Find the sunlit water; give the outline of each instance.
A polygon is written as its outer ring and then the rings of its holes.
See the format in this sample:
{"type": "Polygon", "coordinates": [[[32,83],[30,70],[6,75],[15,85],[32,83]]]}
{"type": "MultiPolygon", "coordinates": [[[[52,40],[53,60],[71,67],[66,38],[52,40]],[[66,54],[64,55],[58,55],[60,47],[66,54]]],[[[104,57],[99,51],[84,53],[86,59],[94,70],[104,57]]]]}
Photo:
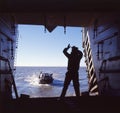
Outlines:
{"type": "MultiPolygon", "coordinates": [[[[15,76],[15,80],[17,88],[17,90],[20,97],[20,94],[25,94],[30,96],[31,97],[56,97],[60,96],[63,86],[65,75],[66,71],[67,71],[66,67],[17,67],[16,69],[15,76]],[[53,77],[54,79],[52,84],[39,84],[39,75],[41,71],[44,72],[53,73],[53,77]]],[[[81,67],[79,71],[79,79],[80,87],[80,91],[83,92],[88,90],[88,81],[86,72],[86,68],[85,67],[81,67]]],[[[72,82],[71,83],[68,88],[66,95],[67,96],[74,96],[75,94],[72,82]]],[[[13,97],[15,97],[14,90],[13,92],[13,97]]]]}

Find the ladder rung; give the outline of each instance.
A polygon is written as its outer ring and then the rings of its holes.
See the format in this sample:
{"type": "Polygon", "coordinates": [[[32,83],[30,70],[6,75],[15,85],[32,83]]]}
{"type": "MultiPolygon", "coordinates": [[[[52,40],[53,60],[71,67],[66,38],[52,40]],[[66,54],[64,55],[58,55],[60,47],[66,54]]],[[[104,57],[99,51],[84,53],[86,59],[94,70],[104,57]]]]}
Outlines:
{"type": "Polygon", "coordinates": [[[0,74],[11,74],[11,71],[9,70],[0,70],[0,74]]]}
{"type": "Polygon", "coordinates": [[[0,56],[0,60],[6,61],[7,63],[8,59],[4,58],[6,57],[0,56]]]}
{"type": "Polygon", "coordinates": [[[119,68],[118,70],[99,70],[101,74],[102,73],[120,73],[120,72],[119,68]]]}

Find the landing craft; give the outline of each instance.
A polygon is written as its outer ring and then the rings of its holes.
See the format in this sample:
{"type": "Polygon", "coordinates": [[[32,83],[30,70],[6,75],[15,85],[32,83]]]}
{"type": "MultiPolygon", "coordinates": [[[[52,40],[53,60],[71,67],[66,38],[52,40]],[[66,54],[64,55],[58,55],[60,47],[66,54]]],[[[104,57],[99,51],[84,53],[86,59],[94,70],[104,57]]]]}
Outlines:
{"type": "MultiPolygon", "coordinates": [[[[14,72],[15,64],[14,66],[16,50],[18,42],[17,43],[18,37],[18,32],[17,28],[18,24],[40,25],[44,25],[44,30],[46,33],[46,29],[51,32],[58,26],[63,26],[64,30],[64,33],[66,33],[66,26],[83,27],[82,33],[82,37],[84,52],[85,62],[87,67],[89,86],[89,90],[88,92],[89,96],[116,96],[120,96],[120,44],[119,46],[120,40],[120,12],[119,14],[120,8],[120,1],[110,0],[102,0],[98,1],[94,0],[83,0],[79,1],[63,0],[52,0],[50,1],[46,0],[42,1],[34,0],[29,1],[27,0],[16,0],[18,1],[10,0],[12,1],[6,0],[2,0],[0,3],[0,98],[7,100],[11,98],[12,93],[10,92],[13,84],[15,93],[17,99],[19,98],[16,87],[14,79],[14,72]]],[[[89,104],[89,111],[91,110],[97,112],[91,108],[95,107],[99,108],[100,102],[97,107],[96,103],[90,101],[93,105],[89,104]]],[[[35,112],[31,110],[33,109],[28,110],[28,103],[26,106],[27,111],[35,112]]],[[[76,111],[72,111],[73,109],[68,112],[76,112],[79,110],[79,106],[76,111]]],[[[51,109],[44,111],[49,113],[51,109]]],[[[12,109],[14,113],[18,110],[12,109]]],[[[114,103],[117,108],[116,102],[115,100],[114,103]]],[[[31,102],[34,100],[28,100],[31,102]]],[[[14,105],[18,107],[16,103],[14,105]]],[[[82,103],[84,101],[81,99],[82,103]]],[[[68,110],[67,107],[64,108],[68,110]]],[[[112,106],[110,105],[109,109],[112,106]]],[[[115,109],[112,111],[115,112],[115,109]]],[[[47,101],[49,104],[48,100],[47,101]]]]}
{"type": "Polygon", "coordinates": [[[54,80],[52,75],[54,74],[49,73],[45,73],[41,72],[39,76],[39,84],[51,84],[53,81],[54,80]]]}

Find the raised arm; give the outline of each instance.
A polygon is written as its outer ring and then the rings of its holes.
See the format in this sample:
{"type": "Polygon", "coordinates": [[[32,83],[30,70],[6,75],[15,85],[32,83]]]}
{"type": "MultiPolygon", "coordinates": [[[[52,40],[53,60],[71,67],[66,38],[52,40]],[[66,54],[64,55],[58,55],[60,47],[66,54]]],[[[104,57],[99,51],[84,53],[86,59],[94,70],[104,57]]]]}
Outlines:
{"type": "Polygon", "coordinates": [[[65,48],[64,48],[63,52],[66,57],[69,57],[70,54],[67,52],[70,47],[70,44],[67,44],[69,45],[65,48]]]}

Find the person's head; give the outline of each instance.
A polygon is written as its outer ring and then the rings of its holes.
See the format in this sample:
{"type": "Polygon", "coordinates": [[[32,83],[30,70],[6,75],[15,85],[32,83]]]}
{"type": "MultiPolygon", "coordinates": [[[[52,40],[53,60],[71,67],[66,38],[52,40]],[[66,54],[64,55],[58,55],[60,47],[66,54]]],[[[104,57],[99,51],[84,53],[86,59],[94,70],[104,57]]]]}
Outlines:
{"type": "Polygon", "coordinates": [[[78,47],[74,46],[72,48],[72,52],[78,52],[78,47]]]}

